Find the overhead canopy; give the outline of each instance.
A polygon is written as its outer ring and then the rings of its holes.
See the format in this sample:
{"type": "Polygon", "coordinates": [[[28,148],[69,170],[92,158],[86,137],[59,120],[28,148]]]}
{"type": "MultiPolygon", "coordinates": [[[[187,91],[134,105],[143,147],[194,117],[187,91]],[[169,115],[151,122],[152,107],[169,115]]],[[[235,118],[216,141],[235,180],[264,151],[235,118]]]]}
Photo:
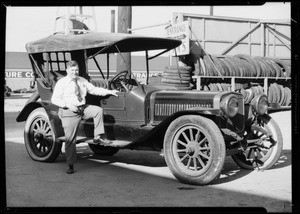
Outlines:
{"type": "Polygon", "coordinates": [[[26,49],[28,53],[56,52],[61,52],[78,50],[87,49],[102,49],[103,53],[131,52],[147,50],[169,49],[173,49],[181,44],[180,40],[171,39],[155,37],[150,37],[140,36],[132,34],[116,33],[111,33],[89,32],[89,33],[77,35],[51,35],[45,38],[36,41],[30,42],[26,44],[26,49]]]}

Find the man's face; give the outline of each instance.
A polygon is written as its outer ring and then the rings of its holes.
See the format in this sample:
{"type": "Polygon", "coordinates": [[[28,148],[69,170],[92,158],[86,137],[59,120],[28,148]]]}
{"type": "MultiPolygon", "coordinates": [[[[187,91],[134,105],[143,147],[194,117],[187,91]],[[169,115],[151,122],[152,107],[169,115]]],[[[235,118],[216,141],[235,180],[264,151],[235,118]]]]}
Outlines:
{"type": "Polygon", "coordinates": [[[68,68],[67,69],[67,74],[70,78],[74,79],[78,77],[79,73],[79,69],[78,66],[73,66],[68,68]]]}

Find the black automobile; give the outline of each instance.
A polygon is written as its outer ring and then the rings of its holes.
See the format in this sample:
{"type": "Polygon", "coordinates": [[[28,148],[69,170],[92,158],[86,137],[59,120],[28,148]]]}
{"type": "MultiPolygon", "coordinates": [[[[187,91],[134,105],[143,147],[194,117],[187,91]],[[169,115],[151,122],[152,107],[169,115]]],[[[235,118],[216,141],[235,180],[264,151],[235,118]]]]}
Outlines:
{"type": "MultiPolygon", "coordinates": [[[[128,34],[89,32],[78,35],[53,35],[27,44],[26,47],[35,77],[37,90],[28,101],[17,117],[18,122],[25,121],[24,139],[26,148],[29,155],[33,160],[45,162],[54,162],[59,155],[64,138],[64,133],[58,113],[58,107],[50,102],[54,86],[58,79],[66,75],[66,63],[72,59],[79,63],[80,76],[85,78],[95,85],[118,90],[119,97],[109,96],[103,97],[88,95],[87,103],[99,105],[104,109],[105,125],[107,137],[114,142],[109,146],[93,144],[93,120],[82,120],[78,133],[77,142],[87,142],[91,150],[97,155],[108,156],[116,154],[119,149],[130,149],[163,151],[163,155],[169,168],[173,174],[180,182],[198,185],[205,185],[219,177],[224,164],[226,155],[231,155],[234,161],[241,167],[247,169],[267,169],[273,166],[279,158],[282,150],[283,142],[281,131],[275,121],[267,114],[268,108],[268,100],[265,94],[257,95],[249,104],[245,104],[242,94],[228,91],[216,92],[193,90],[179,90],[174,86],[163,84],[149,84],[149,60],[179,46],[181,41],[172,39],[147,37],[128,34]],[[110,55],[114,53],[134,52],[135,51],[145,51],[145,61],[147,73],[146,83],[142,84],[134,78],[130,70],[121,71],[111,78],[109,69],[110,55]],[[89,66],[92,62],[99,70],[100,78],[94,78],[89,72],[89,66]],[[149,56],[149,50],[158,50],[154,56],[149,56]],[[103,61],[106,65],[104,70],[100,65],[103,61]]],[[[179,75],[182,68],[178,67],[179,75]]]]}

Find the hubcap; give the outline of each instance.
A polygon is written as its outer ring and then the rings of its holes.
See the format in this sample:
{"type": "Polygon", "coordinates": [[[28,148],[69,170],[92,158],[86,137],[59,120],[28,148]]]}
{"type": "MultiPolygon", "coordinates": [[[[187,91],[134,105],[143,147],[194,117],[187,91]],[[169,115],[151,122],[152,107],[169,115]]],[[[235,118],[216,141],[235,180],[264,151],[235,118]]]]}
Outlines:
{"type": "Polygon", "coordinates": [[[42,142],[44,139],[44,135],[41,133],[36,133],[34,136],[34,141],[37,143],[42,142]]]}

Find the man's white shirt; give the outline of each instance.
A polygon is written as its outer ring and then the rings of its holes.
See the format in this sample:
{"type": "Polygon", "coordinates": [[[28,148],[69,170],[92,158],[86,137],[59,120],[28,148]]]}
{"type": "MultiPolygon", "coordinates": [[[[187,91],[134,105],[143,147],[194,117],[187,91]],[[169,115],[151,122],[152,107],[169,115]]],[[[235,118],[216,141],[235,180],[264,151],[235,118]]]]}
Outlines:
{"type": "Polygon", "coordinates": [[[78,99],[75,93],[75,84],[76,84],[74,80],[68,76],[65,76],[58,81],[55,86],[51,100],[53,104],[54,104],[62,108],[67,106],[68,104],[72,104],[76,106],[84,105],[86,103],[86,99],[85,98],[87,93],[94,95],[103,96],[110,94],[111,94],[111,91],[103,88],[97,87],[96,87],[92,84],[82,77],[78,77],[77,81],[79,86],[81,97],[83,98],[81,102],[78,99]]]}

